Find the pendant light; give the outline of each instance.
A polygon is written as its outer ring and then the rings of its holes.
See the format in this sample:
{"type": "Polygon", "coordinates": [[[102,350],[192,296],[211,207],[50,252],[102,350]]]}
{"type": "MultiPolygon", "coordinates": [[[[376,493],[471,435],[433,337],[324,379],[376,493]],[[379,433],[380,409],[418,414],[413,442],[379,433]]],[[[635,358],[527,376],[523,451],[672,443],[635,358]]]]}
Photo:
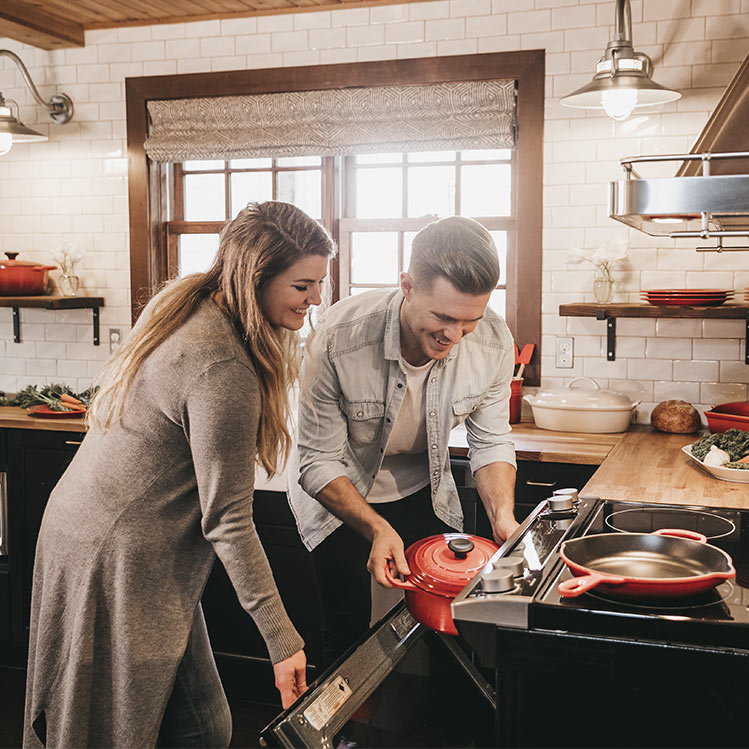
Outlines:
{"type": "MultiPolygon", "coordinates": [[[[48,137],[24,125],[18,118],[18,103],[11,99],[6,100],[0,92],[0,155],[7,153],[15,142],[23,142],[46,141],[48,137]],[[10,104],[15,105],[16,113],[15,117],[10,104]]],[[[51,119],[58,124],[63,124],[69,121],[73,115],[73,102],[66,94],[54,94],[48,102],[42,98],[33,82],[25,65],[17,55],[9,50],[0,49],[0,56],[9,57],[20,69],[26,83],[36,101],[48,110],[51,119]]]]}
{"type": "Polygon", "coordinates": [[[631,10],[629,0],[616,0],[614,39],[609,42],[603,56],[598,60],[593,81],[559,100],[562,105],[577,108],[604,109],[607,115],[615,120],[625,120],[636,107],[651,106],[677,100],[681,94],[651,81],[653,63],[646,54],[634,51],[631,40],[631,10]]]}

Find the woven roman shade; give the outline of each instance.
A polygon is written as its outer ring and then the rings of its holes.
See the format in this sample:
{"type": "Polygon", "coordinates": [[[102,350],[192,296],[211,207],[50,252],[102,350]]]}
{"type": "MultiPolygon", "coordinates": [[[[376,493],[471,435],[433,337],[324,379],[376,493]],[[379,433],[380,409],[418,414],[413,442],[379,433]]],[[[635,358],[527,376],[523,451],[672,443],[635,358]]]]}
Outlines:
{"type": "Polygon", "coordinates": [[[179,162],[187,160],[298,156],[307,155],[333,156],[353,153],[506,148],[515,146],[515,80],[505,79],[416,85],[350,88],[235,96],[148,101],[151,130],[144,147],[150,160],[162,162],[179,162]]]}

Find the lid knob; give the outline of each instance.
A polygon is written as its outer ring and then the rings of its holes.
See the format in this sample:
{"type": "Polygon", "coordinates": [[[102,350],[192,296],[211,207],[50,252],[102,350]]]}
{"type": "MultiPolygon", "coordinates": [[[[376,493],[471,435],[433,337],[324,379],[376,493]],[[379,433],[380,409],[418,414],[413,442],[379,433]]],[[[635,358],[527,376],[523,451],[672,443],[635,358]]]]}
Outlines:
{"type": "Polygon", "coordinates": [[[17,252],[9,252],[7,250],[4,254],[6,255],[9,260],[13,260],[17,257],[19,253],[17,252]]]}
{"type": "Polygon", "coordinates": [[[463,537],[457,537],[459,538],[454,538],[448,541],[448,547],[455,555],[459,559],[465,559],[468,553],[474,549],[474,543],[469,538],[463,537]]]}

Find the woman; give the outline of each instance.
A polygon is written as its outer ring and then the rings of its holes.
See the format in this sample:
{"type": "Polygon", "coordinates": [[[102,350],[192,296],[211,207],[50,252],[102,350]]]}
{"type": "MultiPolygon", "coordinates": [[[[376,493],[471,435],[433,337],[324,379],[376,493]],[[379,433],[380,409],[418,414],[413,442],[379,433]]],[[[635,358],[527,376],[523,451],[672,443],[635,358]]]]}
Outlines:
{"type": "Polygon", "coordinates": [[[221,559],[243,607],[251,614],[267,644],[284,708],[306,689],[304,645],[285,612],[251,518],[255,459],[272,475],[289,450],[287,390],[297,374],[296,335],[310,306],[321,303],[321,288],[335,245],[322,227],[294,206],[279,201],[248,205],[223,231],[217,256],[209,271],[172,282],[152,300],[126,342],[107,363],[89,415],[89,433],[50,497],[41,526],[35,559],[24,744],[59,747],[228,746],[232,720],[214,663],[199,601],[216,554],[221,559]]]}

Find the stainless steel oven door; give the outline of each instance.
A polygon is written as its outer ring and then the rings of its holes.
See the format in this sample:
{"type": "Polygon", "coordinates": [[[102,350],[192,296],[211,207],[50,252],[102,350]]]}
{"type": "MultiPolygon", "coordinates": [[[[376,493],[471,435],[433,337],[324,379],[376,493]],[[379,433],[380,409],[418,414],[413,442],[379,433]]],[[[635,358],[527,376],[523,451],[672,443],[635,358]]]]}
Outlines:
{"type": "Polygon", "coordinates": [[[494,746],[496,711],[493,688],[458,638],[435,632],[418,623],[401,601],[368,632],[366,636],[315,681],[307,692],[262,731],[261,740],[265,745],[280,747],[318,747],[324,749],[342,749],[357,746],[379,747],[462,746],[494,746]]]}

